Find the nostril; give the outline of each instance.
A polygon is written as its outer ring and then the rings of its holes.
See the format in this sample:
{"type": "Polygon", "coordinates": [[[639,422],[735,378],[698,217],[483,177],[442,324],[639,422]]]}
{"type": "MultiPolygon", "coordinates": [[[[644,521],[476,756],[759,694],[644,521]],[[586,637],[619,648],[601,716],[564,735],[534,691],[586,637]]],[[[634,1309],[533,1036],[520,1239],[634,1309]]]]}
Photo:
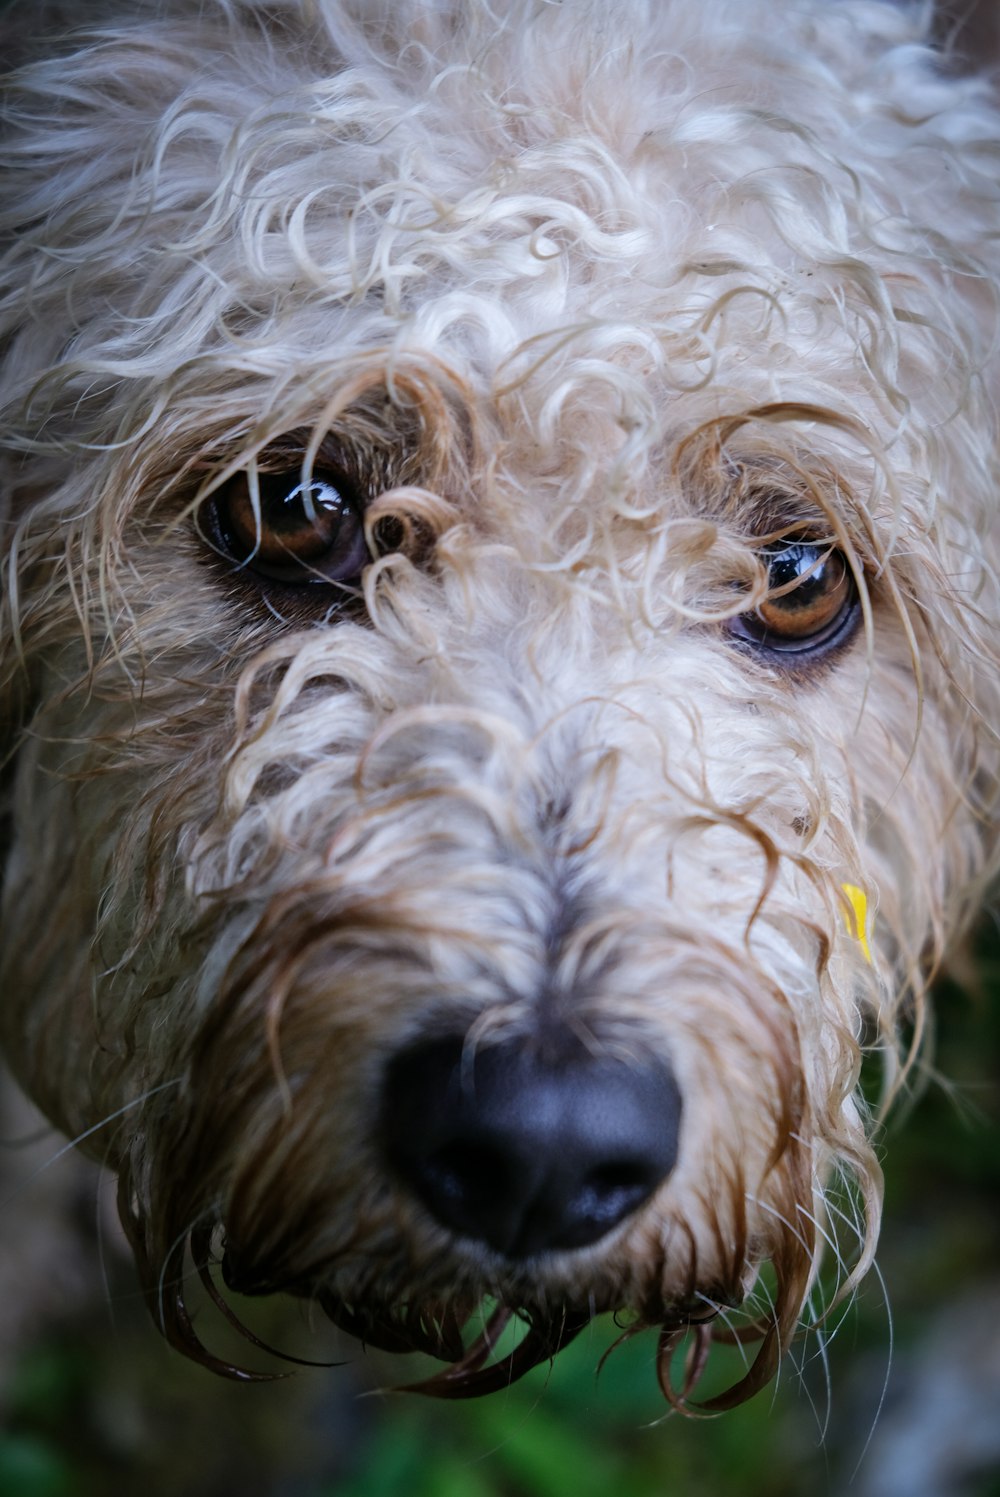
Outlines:
{"type": "Polygon", "coordinates": [[[643,1205],[670,1172],[676,1160],[681,1110],[680,1093],[669,1067],[659,1058],[638,1064],[596,1057],[569,1042],[557,1060],[542,1060],[527,1041],[506,1042],[466,1055],[464,1036],[420,1043],[394,1057],[387,1069],[382,1111],[382,1138],[390,1166],[441,1223],[456,1232],[486,1242],[509,1257],[580,1247],[596,1241],[643,1205]]]}
{"type": "Polygon", "coordinates": [[[590,1170],[581,1184],[575,1202],[580,1211],[596,1216],[603,1215],[616,1219],[625,1212],[635,1209],[654,1189],[659,1180],[653,1179],[648,1165],[635,1162],[602,1165],[590,1170]]]}
{"type": "Polygon", "coordinates": [[[648,1165],[630,1161],[608,1163],[592,1169],[588,1174],[584,1183],[596,1193],[603,1193],[615,1190],[629,1191],[637,1189],[648,1190],[650,1182],[648,1165]]]}
{"type": "Polygon", "coordinates": [[[431,1153],[422,1166],[427,1185],[436,1195],[473,1209],[481,1201],[486,1202],[492,1193],[512,1188],[511,1163],[497,1146],[459,1140],[431,1153]]]}

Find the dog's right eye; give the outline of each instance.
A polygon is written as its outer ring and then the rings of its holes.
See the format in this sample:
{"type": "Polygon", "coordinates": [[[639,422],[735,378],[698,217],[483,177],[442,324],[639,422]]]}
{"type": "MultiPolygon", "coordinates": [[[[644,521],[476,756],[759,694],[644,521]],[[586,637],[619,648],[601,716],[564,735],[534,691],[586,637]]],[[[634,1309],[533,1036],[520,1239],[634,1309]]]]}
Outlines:
{"type": "Polygon", "coordinates": [[[342,473],[317,468],[305,476],[301,469],[259,474],[254,486],[246,473],[237,474],[211,496],[207,506],[208,527],[213,545],[239,567],[266,580],[292,586],[356,583],[369,559],[364,527],[363,503],[355,487],[342,473]]]}
{"type": "Polygon", "coordinates": [[[857,590],[843,552],[829,543],[789,537],[765,546],[762,551],[770,592],[755,610],[730,620],[729,632],[736,640],[774,657],[784,657],[787,662],[823,655],[851,638],[859,617],[857,590]]]}

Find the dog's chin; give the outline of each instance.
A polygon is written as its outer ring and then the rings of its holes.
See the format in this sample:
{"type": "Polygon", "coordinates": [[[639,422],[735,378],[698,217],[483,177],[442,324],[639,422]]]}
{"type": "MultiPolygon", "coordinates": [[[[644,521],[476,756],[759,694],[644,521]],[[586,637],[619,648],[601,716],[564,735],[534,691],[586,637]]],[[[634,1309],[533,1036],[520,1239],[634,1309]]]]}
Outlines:
{"type": "MultiPolygon", "coordinates": [[[[400,1388],[450,1399],[478,1397],[508,1386],[540,1364],[550,1362],[601,1314],[618,1310],[612,1297],[591,1296],[587,1302],[514,1298],[497,1291],[438,1298],[431,1296],[387,1300],[346,1297],[320,1284],[309,1287],[297,1283],[287,1289],[318,1304],[332,1324],[368,1348],[396,1355],[420,1354],[445,1365],[416,1382],[404,1381],[400,1388]]],[[[718,1311],[701,1306],[699,1311],[666,1305],[649,1320],[621,1310],[629,1334],[652,1327],[674,1330],[713,1318],[718,1311]]],[[[236,1282],[224,1272],[228,1287],[241,1292],[263,1292],[236,1282]]]]}
{"type": "MultiPolygon", "coordinates": [[[[743,1290],[699,1289],[672,1301],[652,1292],[639,1304],[623,1303],[620,1285],[596,1275],[582,1292],[554,1282],[550,1291],[539,1293],[539,1265],[498,1261],[496,1274],[462,1272],[449,1262],[449,1273],[431,1273],[409,1283],[389,1265],[373,1266],[353,1280],[335,1265],[282,1282],[227,1246],[220,1259],[222,1282],[234,1294],[256,1297],[284,1292],[318,1305],[332,1324],[368,1348],[396,1355],[418,1353],[445,1365],[416,1382],[402,1381],[401,1389],[448,1399],[472,1398],[505,1388],[541,1364],[549,1363],[600,1315],[613,1315],[616,1328],[607,1350],[643,1331],[658,1335],[658,1375],[670,1402],[686,1403],[704,1367],[717,1318],[740,1308],[743,1290]],[[670,1385],[670,1361],[679,1343],[691,1334],[695,1351],[689,1356],[682,1389],[670,1385]]],[[[234,1312],[215,1287],[209,1293],[233,1324],[234,1312]]],[[[242,1369],[211,1361],[215,1369],[238,1378],[242,1369]]],[[[211,1286],[206,1260],[202,1257],[202,1281],[211,1286]]],[[[197,1261],[206,1244],[191,1241],[197,1261]]]]}
{"type": "Polygon", "coordinates": [[[539,1364],[550,1361],[591,1322],[597,1309],[572,1305],[511,1305],[503,1301],[485,1300],[478,1304],[457,1301],[354,1305],[320,1291],[319,1300],[330,1321],[365,1344],[391,1353],[421,1353],[443,1363],[444,1367],[419,1382],[406,1384],[410,1389],[452,1398],[474,1397],[510,1384],[539,1364]],[[512,1347],[505,1333],[518,1321],[524,1332],[512,1347]]]}

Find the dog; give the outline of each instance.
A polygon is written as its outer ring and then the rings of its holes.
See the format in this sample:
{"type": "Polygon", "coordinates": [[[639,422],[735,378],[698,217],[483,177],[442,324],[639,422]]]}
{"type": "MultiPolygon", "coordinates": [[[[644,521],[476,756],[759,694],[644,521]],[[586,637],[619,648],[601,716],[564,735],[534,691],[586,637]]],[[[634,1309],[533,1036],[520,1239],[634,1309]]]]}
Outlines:
{"type": "Polygon", "coordinates": [[[454,1398],[493,1391],[560,1349],[601,1311],[658,1332],[657,1376],[672,1404],[690,1407],[715,1339],[758,1342],[744,1376],[700,1406],[726,1409],[764,1386],[796,1331],[857,1284],[875,1253],[882,1190],[872,1131],[921,1052],[929,982],[986,897],[998,865],[997,425],[1000,118],[986,82],[954,73],[929,45],[929,7],[876,0],[612,0],[117,0],[19,39],[4,110],[1,409],[4,576],[0,677],[5,728],[2,1039],[15,1076],[55,1125],[118,1175],[120,1212],[154,1318],[171,1344],[227,1376],[253,1375],[213,1352],[188,1312],[193,1275],[227,1314],[226,1291],[302,1295],[366,1343],[443,1362],[417,1389],[454,1398]],[[881,1068],[881,1097],[859,1083],[864,1056],[881,1068]],[[512,1352],[494,1350],[512,1317],[526,1326],[512,1352]]]}

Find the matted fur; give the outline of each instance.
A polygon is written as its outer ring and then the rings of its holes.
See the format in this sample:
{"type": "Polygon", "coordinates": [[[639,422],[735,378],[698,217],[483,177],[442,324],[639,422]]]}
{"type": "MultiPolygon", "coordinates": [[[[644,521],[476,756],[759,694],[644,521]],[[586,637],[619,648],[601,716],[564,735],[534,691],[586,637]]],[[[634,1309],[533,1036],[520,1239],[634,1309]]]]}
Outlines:
{"type": "Polygon", "coordinates": [[[424,1387],[449,1394],[497,1387],[608,1308],[661,1329],[661,1382],[686,1401],[713,1334],[764,1336],[756,1362],[718,1408],[759,1388],[789,1340],[832,1243],[846,1288],[871,1263],[881,1186],[858,1082],[863,1048],[882,1052],[887,1098],[920,1043],[927,982],[995,871],[998,695],[996,536],[1000,123],[984,83],[946,77],[927,47],[928,7],[832,0],[462,0],[125,0],[12,77],[6,99],[0,288],[5,577],[0,682],[9,729],[1,1025],[11,1064],[49,1117],[120,1173],[122,1212],[157,1319],[173,1342],[218,1367],[187,1320],[184,1276],[218,1255],[234,1288],[303,1293],[375,1343],[430,1350],[456,1365],[424,1387]],[[600,1054],[664,1056],[684,1093],[679,1161],[647,1206],[593,1246],[513,1262],[436,1224],[385,1169],[375,1135],[386,1061],[418,1036],[466,1026],[471,1047],[530,1032],[542,1004],[600,1054]],[[364,489],[372,562],[350,607],[264,587],[220,556],[202,519],[207,498],[241,470],[322,462],[330,451],[364,489]],[[861,621],[848,646],[792,667],[735,638],[730,623],[764,598],[766,538],[798,528],[828,538],[849,560],[861,621]],[[513,1310],[533,1325],[511,1361],[487,1365],[490,1337],[513,1310]],[[485,1295],[499,1304],[486,1338],[464,1349],[459,1330],[485,1295]],[[870,965],[851,919],[844,884],[868,893],[870,965]],[[670,1354],[690,1326],[696,1351],[675,1387],[670,1354]]]}

